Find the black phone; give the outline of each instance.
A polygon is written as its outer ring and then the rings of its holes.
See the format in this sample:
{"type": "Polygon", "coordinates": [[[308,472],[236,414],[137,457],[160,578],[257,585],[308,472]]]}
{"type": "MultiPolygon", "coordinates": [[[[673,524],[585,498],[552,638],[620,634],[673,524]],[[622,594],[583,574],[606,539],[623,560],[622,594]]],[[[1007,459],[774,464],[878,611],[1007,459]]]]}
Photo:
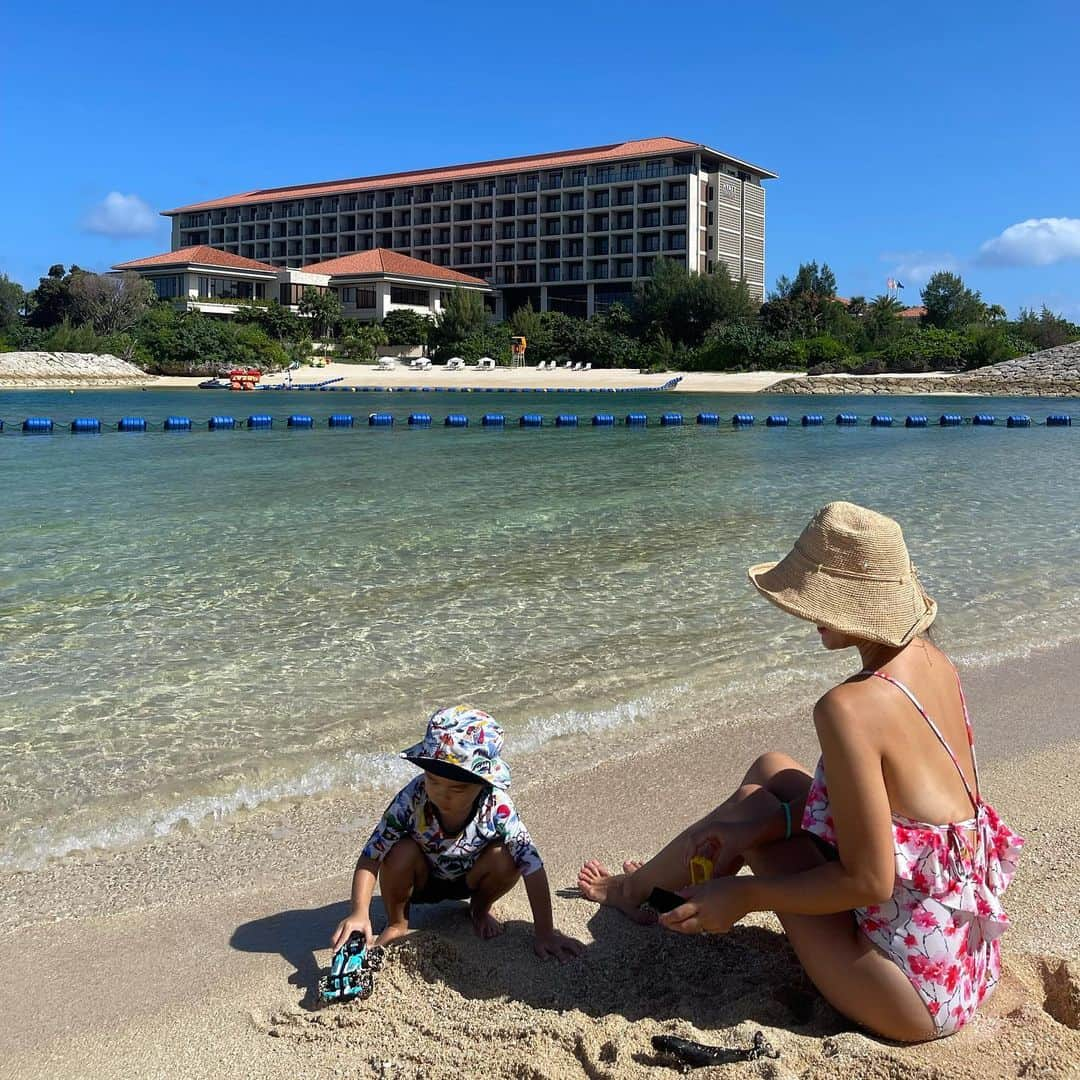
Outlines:
{"type": "Polygon", "coordinates": [[[658,887],[653,889],[644,905],[660,914],[666,913],[686,903],[686,899],[673,892],[658,887]]]}

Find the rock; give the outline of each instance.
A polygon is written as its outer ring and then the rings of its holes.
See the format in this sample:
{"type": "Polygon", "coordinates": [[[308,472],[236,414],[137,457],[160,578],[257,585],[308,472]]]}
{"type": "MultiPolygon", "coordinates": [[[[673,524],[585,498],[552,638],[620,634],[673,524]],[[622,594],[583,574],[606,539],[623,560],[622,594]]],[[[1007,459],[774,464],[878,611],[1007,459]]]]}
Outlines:
{"type": "Polygon", "coordinates": [[[27,386],[60,387],[73,385],[90,386],[139,386],[152,384],[155,380],[136,366],[110,354],[104,355],[60,352],[0,352],[0,386],[27,386]]]}

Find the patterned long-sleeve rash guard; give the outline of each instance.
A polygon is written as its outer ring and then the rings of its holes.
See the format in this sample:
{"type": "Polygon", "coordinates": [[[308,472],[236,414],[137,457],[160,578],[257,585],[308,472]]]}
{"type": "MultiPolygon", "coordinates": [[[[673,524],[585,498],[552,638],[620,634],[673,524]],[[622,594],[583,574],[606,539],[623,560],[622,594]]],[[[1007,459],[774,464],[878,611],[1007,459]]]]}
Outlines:
{"type": "Polygon", "coordinates": [[[396,842],[406,836],[411,837],[426,855],[432,873],[443,879],[459,878],[467,873],[487,846],[495,842],[503,843],[524,877],[542,869],[543,862],[526,828],[507,793],[491,787],[479,799],[473,814],[461,832],[454,836],[446,835],[427,796],[423,773],[400,791],[386,810],[363,850],[362,857],[381,862],[396,842]]]}

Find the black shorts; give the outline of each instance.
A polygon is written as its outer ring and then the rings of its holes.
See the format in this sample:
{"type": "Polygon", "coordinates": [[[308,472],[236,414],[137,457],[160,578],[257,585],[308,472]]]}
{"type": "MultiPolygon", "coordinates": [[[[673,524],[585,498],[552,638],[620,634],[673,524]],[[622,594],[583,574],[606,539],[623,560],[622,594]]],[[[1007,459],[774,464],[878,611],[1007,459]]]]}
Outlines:
{"type": "Polygon", "coordinates": [[[413,894],[411,898],[411,903],[418,904],[433,904],[448,900],[464,900],[469,898],[471,894],[465,875],[451,879],[441,878],[430,872],[427,881],[421,890],[413,894]]]}

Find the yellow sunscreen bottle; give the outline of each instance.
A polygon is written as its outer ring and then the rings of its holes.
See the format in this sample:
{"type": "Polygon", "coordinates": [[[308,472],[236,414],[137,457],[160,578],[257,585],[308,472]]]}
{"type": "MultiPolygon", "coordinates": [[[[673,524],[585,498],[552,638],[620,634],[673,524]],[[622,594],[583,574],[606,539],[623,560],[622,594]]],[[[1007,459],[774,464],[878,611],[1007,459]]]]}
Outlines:
{"type": "Polygon", "coordinates": [[[712,879],[713,871],[713,864],[712,860],[704,856],[695,856],[690,861],[691,884],[696,885],[703,884],[712,879]]]}

